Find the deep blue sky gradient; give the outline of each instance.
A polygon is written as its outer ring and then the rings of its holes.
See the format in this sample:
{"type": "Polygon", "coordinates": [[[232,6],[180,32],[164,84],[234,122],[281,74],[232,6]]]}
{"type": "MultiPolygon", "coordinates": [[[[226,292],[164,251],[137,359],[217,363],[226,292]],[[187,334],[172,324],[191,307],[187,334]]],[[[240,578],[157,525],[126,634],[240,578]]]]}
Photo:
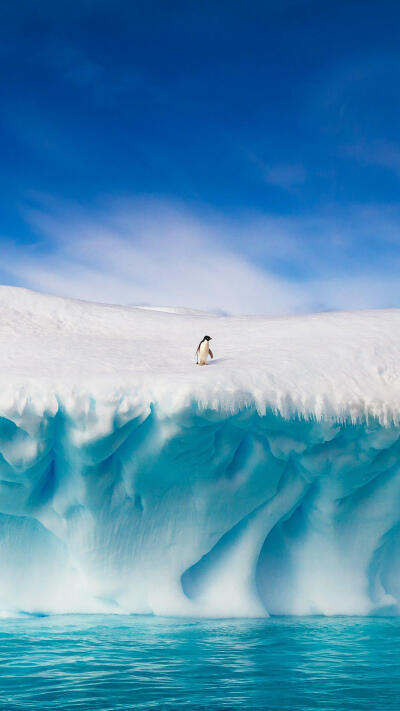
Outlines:
{"type": "MultiPolygon", "coordinates": [[[[354,269],[358,277],[388,270],[395,280],[399,260],[400,114],[400,6],[392,1],[221,0],[114,0],[28,1],[16,0],[0,5],[0,155],[1,237],[24,255],[23,247],[52,251],[54,237],[26,216],[33,207],[53,213],[67,205],[85,215],[111,205],[144,199],[180,207],[211,222],[220,218],[239,223],[284,220],[286,234],[298,242],[298,258],[271,257],[271,250],[263,248],[269,233],[262,230],[247,241],[241,233],[220,236],[221,244],[276,275],[299,282],[327,278],[330,266],[349,280],[354,269]],[[318,264],[309,268],[308,250],[319,256],[318,264]]],[[[8,270],[4,252],[0,272],[4,282],[41,287],[33,280],[8,270]]],[[[364,305],[397,305],[397,295],[373,301],[364,305]]],[[[329,299],[315,300],[315,308],[336,307],[329,299]]]]}

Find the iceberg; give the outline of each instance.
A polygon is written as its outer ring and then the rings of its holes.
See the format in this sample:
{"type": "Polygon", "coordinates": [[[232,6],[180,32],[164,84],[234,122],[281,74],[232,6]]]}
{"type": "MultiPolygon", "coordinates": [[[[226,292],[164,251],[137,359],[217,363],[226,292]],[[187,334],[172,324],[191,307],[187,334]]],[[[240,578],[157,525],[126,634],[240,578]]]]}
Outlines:
{"type": "Polygon", "coordinates": [[[94,304],[43,295],[13,287],[0,287],[0,614],[26,613],[109,612],[218,617],[325,614],[362,615],[400,613],[400,310],[387,310],[275,318],[215,316],[183,309],[155,309],[94,304]],[[205,332],[213,337],[215,360],[203,369],[195,365],[195,349],[205,332]]]}

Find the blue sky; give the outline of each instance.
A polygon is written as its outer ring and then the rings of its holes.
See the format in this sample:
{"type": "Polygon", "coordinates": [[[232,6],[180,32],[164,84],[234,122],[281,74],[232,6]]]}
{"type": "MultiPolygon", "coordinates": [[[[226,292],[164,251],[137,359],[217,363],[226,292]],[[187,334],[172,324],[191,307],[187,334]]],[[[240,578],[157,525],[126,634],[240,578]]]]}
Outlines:
{"type": "Polygon", "coordinates": [[[165,304],[240,313],[294,313],[317,310],[400,306],[400,137],[400,87],[399,8],[396,2],[379,1],[219,0],[112,0],[13,1],[0,6],[0,156],[1,218],[0,239],[0,282],[78,298],[134,304],[165,304]]]}

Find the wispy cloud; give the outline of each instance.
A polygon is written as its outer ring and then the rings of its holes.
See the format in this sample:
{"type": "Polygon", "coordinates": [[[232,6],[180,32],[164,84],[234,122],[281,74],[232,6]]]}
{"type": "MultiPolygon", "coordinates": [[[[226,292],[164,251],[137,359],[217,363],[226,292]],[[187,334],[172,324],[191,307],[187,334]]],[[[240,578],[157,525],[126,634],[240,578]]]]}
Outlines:
{"type": "Polygon", "coordinates": [[[178,205],[149,200],[113,203],[89,212],[72,205],[62,205],[46,200],[26,211],[25,218],[38,238],[28,246],[3,240],[0,246],[0,260],[4,278],[30,288],[66,296],[112,303],[186,306],[206,310],[220,310],[239,314],[254,313],[271,315],[322,310],[392,306],[400,305],[400,285],[396,274],[400,264],[400,216],[359,211],[335,221],[327,216],[280,219],[246,214],[234,222],[219,215],[189,210],[178,205]],[[360,247],[367,229],[381,242],[381,259],[372,267],[360,259],[360,247]]]}
{"type": "Polygon", "coordinates": [[[245,150],[245,155],[256,168],[262,180],[266,183],[291,192],[305,183],[307,176],[305,168],[301,164],[283,163],[277,163],[273,160],[269,161],[251,151],[245,150]]]}
{"type": "Polygon", "coordinates": [[[400,177],[400,144],[383,140],[375,141],[362,144],[359,143],[343,147],[342,152],[345,156],[353,158],[358,161],[361,165],[377,167],[388,169],[400,177]]]}
{"type": "Polygon", "coordinates": [[[154,88],[146,75],[137,68],[127,67],[110,66],[105,62],[95,58],[73,45],[59,42],[55,43],[50,42],[36,53],[33,60],[43,69],[72,86],[90,92],[92,97],[98,102],[112,102],[116,100],[121,101],[121,95],[125,93],[129,94],[138,91],[152,92],[154,88]]]}
{"type": "Polygon", "coordinates": [[[270,167],[265,167],[264,174],[264,179],[267,183],[289,190],[304,183],[306,179],[306,172],[303,166],[299,165],[274,165],[270,167]]]}

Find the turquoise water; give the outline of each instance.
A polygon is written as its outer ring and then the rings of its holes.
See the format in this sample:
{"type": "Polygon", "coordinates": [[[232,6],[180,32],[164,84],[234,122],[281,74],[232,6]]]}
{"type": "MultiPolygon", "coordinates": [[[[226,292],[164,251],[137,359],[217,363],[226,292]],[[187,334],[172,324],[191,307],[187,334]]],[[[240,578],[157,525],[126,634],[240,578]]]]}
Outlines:
{"type": "Polygon", "coordinates": [[[136,617],[61,616],[0,621],[0,708],[10,711],[60,709],[110,710],[144,709],[273,710],[308,711],[312,709],[341,710],[400,709],[400,618],[275,618],[267,620],[206,621],[136,617]]]}

